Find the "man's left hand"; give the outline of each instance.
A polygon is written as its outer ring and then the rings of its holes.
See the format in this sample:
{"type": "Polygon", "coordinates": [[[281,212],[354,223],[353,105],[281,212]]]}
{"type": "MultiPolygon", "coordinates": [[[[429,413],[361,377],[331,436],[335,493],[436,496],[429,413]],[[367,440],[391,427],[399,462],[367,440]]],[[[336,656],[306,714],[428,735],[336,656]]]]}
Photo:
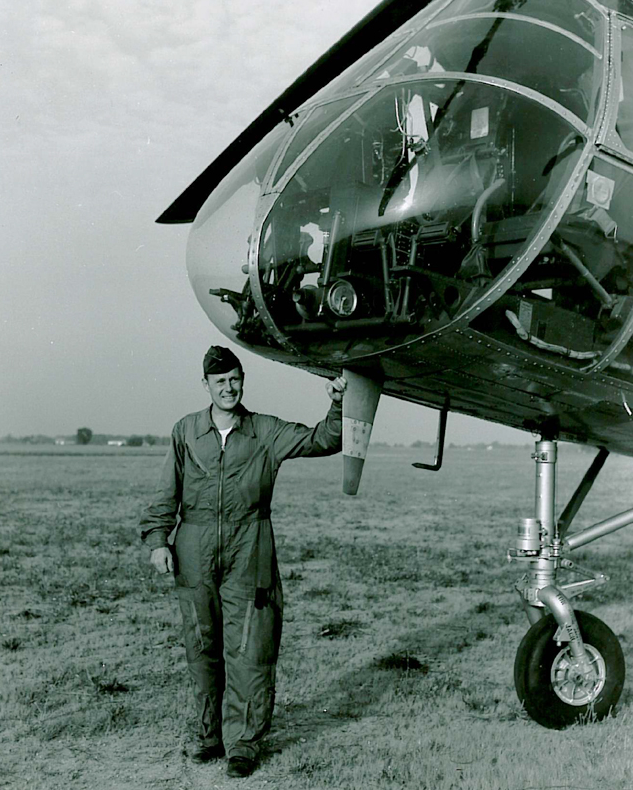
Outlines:
{"type": "Polygon", "coordinates": [[[326,383],[326,391],[331,400],[338,403],[342,401],[344,391],[347,385],[347,380],[342,376],[326,383]]]}

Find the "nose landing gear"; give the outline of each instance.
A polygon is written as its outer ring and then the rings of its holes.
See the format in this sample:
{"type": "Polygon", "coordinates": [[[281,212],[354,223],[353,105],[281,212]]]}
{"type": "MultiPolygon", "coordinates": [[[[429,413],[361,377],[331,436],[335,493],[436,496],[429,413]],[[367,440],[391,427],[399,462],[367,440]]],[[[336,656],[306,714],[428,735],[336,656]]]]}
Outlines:
{"type": "Polygon", "coordinates": [[[518,648],[514,668],[514,677],[517,694],[530,718],[547,728],[561,729],[579,721],[599,720],[607,716],[619,699],[623,687],[625,672],[624,658],[618,639],[610,628],[598,618],[584,611],[575,612],[588,663],[587,667],[581,666],[568,647],[555,640],[559,627],[552,614],[541,619],[528,630],[518,648]]]}
{"type": "Polygon", "coordinates": [[[531,625],[520,644],[515,658],[514,678],[517,694],[529,716],[547,728],[560,729],[577,722],[603,719],[618,702],[624,684],[625,670],[624,656],[617,637],[606,624],[593,615],[583,611],[574,611],[569,599],[592,587],[607,583],[608,577],[578,566],[562,554],[633,523],[633,508],[565,538],[565,533],[605,462],[608,452],[601,449],[559,520],[555,521],[555,474],[557,458],[556,441],[537,441],[534,456],[537,466],[536,479],[535,518],[522,520],[516,543],[508,552],[509,559],[527,564],[529,570],[515,585],[531,625]],[[583,575],[585,579],[565,584],[557,584],[557,574],[561,567],[583,575]]]}

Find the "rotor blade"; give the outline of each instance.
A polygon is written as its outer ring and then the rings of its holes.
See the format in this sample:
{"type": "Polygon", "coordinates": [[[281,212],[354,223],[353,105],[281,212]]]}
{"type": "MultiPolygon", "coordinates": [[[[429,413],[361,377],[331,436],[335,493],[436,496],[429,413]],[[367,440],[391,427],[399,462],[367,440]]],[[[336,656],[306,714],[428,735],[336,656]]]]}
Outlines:
{"type": "Polygon", "coordinates": [[[276,100],[255,119],[181,194],[157,219],[157,223],[172,224],[193,222],[199,210],[215,187],[260,140],[282,120],[286,118],[314,94],[398,28],[408,19],[429,4],[430,0],[383,0],[311,66],[276,100]]]}

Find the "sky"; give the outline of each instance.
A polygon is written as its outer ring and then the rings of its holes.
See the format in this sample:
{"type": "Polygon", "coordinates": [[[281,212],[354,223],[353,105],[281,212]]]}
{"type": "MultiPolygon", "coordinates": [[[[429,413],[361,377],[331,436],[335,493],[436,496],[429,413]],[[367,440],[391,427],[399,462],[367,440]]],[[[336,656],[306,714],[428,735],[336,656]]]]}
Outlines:
{"type": "MultiPolygon", "coordinates": [[[[184,253],[190,225],[157,225],[154,220],[213,159],[299,75],[376,5],[372,0],[326,0],[308,3],[270,0],[25,0],[5,7],[0,42],[1,149],[0,212],[0,435],[67,435],[86,425],[96,433],[168,435],[176,419],[209,403],[200,381],[202,356],[209,345],[230,343],[211,325],[196,300],[187,278],[184,253]]],[[[247,371],[245,405],[251,409],[311,424],[323,417],[329,402],[321,379],[237,349],[247,371]]],[[[378,408],[373,440],[408,444],[417,439],[433,441],[436,430],[436,412],[385,397],[378,408]]],[[[529,442],[527,433],[451,414],[446,438],[453,442],[529,442]]]]}

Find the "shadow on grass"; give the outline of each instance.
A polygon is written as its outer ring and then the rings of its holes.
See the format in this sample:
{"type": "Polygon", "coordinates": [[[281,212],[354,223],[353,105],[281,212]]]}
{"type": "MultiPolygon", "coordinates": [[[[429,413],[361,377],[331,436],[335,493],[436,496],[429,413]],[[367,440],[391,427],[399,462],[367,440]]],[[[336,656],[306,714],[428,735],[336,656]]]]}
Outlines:
{"type": "MultiPolygon", "coordinates": [[[[490,684],[480,681],[476,689],[466,687],[457,671],[450,666],[450,657],[469,650],[487,639],[493,639],[499,622],[520,621],[525,615],[513,604],[496,604],[480,603],[458,615],[454,615],[400,635],[395,642],[391,651],[371,658],[320,687],[318,692],[305,701],[280,705],[273,722],[272,736],[264,745],[262,758],[264,762],[298,743],[316,739],[325,733],[344,728],[348,723],[368,718],[392,718],[393,713],[385,710],[395,702],[420,705],[454,693],[458,693],[467,713],[485,718],[495,715],[502,720],[524,719],[518,700],[514,708],[502,703],[502,683],[490,684]]],[[[330,625],[337,638],[355,638],[346,628],[337,629],[330,625]]],[[[511,683],[512,669],[508,666],[508,677],[503,680],[511,683]]]]}

